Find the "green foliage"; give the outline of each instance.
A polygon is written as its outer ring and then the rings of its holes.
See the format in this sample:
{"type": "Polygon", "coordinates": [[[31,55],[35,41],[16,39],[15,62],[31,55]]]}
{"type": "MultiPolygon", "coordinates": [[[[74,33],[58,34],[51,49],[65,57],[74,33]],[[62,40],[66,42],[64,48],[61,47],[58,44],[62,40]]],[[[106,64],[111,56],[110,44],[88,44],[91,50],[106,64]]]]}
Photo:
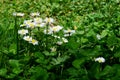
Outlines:
{"type": "MultiPolygon", "coordinates": [[[[0,80],[120,80],[120,27],[119,29],[120,23],[120,0],[1,0],[0,3],[0,60],[0,80]],[[44,19],[47,17],[51,17],[55,19],[56,23],[52,24],[55,25],[59,24],[63,26],[65,31],[66,29],[76,30],[74,35],[68,37],[64,37],[69,41],[61,45],[57,45],[56,42],[60,40],[50,35],[45,35],[42,31],[46,28],[37,28],[30,30],[32,34],[28,33],[34,38],[39,41],[37,45],[33,45],[28,42],[23,40],[23,36],[19,35],[16,41],[17,29],[22,29],[19,24],[22,24],[24,20],[28,20],[32,18],[28,15],[33,12],[40,12],[40,17],[44,19]],[[16,18],[12,14],[14,12],[21,12],[25,13],[25,16],[16,18]],[[97,57],[105,57],[105,63],[99,63],[99,61],[95,61],[97,57]]],[[[62,38],[64,34],[63,30],[62,29],[59,33],[54,33],[62,38]]]]}

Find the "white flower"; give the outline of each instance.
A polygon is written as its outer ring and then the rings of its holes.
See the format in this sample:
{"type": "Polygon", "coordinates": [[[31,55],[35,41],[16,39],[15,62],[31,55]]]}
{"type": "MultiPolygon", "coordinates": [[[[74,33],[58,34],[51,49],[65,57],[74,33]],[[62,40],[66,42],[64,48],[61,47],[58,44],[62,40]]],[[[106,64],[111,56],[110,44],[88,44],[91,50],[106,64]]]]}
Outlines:
{"type": "Polygon", "coordinates": [[[32,41],[32,37],[28,36],[24,36],[23,38],[24,40],[29,42],[32,41]]]}
{"type": "Polygon", "coordinates": [[[64,33],[64,35],[65,37],[70,36],[75,33],[75,30],[73,30],[67,29],[69,30],[64,30],[65,35],[64,33]]]}
{"type": "Polygon", "coordinates": [[[56,52],[56,48],[54,47],[50,48],[51,50],[51,52],[56,52]]]}
{"type": "Polygon", "coordinates": [[[26,26],[26,24],[21,24],[20,27],[22,27],[26,26]]]}
{"type": "Polygon", "coordinates": [[[54,19],[52,18],[45,18],[44,22],[45,20],[45,22],[50,24],[54,22],[54,19]]]}
{"type": "Polygon", "coordinates": [[[62,45],[64,43],[62,41],[58,41],[57,43],[58,45],[62,45]]]}
{"type": "Polygon", "coordinates": [[[55,35],[51,35],[54,37],[60,39],[60,36],[55,35]]]}
{"type": "Polygon", "coordinates": [[[22,29],[20,30],[18,30],[18,34],[25,35],[28,33],[28,30],[22,29]]]}
{"type": "Polygon", "coordinates": [[[33,39],[29,42],[32,43],[34,45],[38,45],[38,41],[34,39],[33,39]]]}
{"type": "Polygon", "coordinates": [[[73,34],[64,34],[64,37],[71,36],[73,34]]]}
{"type": "Polygon", "coordinates": [[[33,19],[35,23],[42,23],[42,18],[37,18],[39,17],[33,19]]]}
{"type": "Polygon", "coordinates": [[[25,25],[27,25],[27,28],[35,28],[36,24],[37,23],[31,22],[25,25]]]}
{"type": "Polygon", "coordinates": [[[62,38],[63,42],[66,43],[69,41],[65,38],[62,38]]]}
{"type": "Polygon", "coordinates": [[[42,23],[41,22],[40,27],[44,27],[46,24],[47,23],[42,23]]]}
{"type": "Polygon", "coordinates": [[[101,37],[98,33],[96,36],[99,41],[101,38],[101,37]]]}
{"type": "Polygon", "coordinates": [[[45,34],[52,34],[53,32],[52,31],[48,29],[47,31],[46,29],[42,32],[45,34]]]}
{"type": "Polygon", "coordinates": [[[24,20],[24,24],[26,24],[26,25],[32,22],[32,20],[24,20]]]}
{"type": "Polygon", "coordinates": [[[95,62],[104,63],[105,61],[106,60],[102,57],[97,57],[99,58],[95,58],[95,62]]]}
{"type": "Polygon", "coordinates": [[[64,33],[73,33],[71,34],[75,33],[75,30],[73,30],[67,29],[69,30],[64,30],[64,33]]]}
{"type": "Polygon", "coordinates": [[[51,30],[54,32],[58,32],[64,27],[57,25],[59,26],[56,26],[50,27],[50,31],[51,30]]]}
{"type": "Polygon", "coordinates": [[[33,17],[36,16],[40,16],[40,13],[38,12],[34,13],[29,14],[33,17]]]}
{"type": "Polygon", "coordinates": [[[17,16],[21,17],[24,16],[24,13],[19,13],[15,12],[14,11],[13,16],[17,16]]]}
{"type": "Polygon", "coordinates": [[[45,23],[39,23],[41,24],[36,24],[37,27],[43,27],[47,24],[45,23]]]}

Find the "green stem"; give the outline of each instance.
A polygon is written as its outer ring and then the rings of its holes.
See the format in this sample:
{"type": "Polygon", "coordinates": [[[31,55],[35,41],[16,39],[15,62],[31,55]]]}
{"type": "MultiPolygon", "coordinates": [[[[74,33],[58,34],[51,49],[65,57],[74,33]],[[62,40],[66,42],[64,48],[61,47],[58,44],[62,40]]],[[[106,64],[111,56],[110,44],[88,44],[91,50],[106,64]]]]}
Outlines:
{"type": "Polygon", "coordinates": [[[47,24],[46,31],[46,45],[45,46],[47,51],[48,39],[48,30],[49,24],[47,24]]]}
{"type": "Polygon", "coordinates": [[[19,44],[18,32],[17,21],[17,17],[15,17],[15,24],[14,29],[15,27],[15,32],[16,36],[15,34],[16,47],[16,54],[19,54],[19,46],[18,42],[19,44]]]}

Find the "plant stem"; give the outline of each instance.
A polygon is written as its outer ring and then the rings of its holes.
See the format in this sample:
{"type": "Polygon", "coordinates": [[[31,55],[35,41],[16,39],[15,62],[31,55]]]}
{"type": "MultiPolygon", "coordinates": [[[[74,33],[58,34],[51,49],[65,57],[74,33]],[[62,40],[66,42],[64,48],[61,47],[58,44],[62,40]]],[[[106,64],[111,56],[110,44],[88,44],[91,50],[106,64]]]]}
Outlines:
{"type": "Polygon", "coordinates": [[[18,32],[17,21],[17,17],[15,15],[15,27],[14,25],[15,31],[15,35],[16,47],[16,54],[19,54],[19,46],[18,41],[19,43],[18,32]]]}

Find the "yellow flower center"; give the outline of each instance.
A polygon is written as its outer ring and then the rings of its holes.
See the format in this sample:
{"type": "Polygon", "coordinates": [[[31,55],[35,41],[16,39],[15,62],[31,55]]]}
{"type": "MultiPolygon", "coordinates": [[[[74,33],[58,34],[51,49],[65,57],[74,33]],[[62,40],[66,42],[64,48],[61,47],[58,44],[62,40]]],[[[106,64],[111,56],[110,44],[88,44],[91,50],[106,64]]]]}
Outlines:
{"type": "Polygon", "coordinates": [[[53,31],[57,31],[57,27],[53,27],[53,31]]]}
{"type": "Polygon", "coordinates": [[[50,20],[52,19],[48,18],[48,22],[52,21],[50,20]]]}
{"type": "Polygon", "coordinates": [[[72,32],[70,31],[72,30],[68,29],[68,33],[72,32]]]}
{"type": "Polygon", "coordinates": [[[23,35],[25,32],[24,30],[21,31],[23,35]]]}
{"type": "Polygon", "coordinates": [[[34,39],[33,38],[32,43],[35,43],[37,41],[34,39]]]}

